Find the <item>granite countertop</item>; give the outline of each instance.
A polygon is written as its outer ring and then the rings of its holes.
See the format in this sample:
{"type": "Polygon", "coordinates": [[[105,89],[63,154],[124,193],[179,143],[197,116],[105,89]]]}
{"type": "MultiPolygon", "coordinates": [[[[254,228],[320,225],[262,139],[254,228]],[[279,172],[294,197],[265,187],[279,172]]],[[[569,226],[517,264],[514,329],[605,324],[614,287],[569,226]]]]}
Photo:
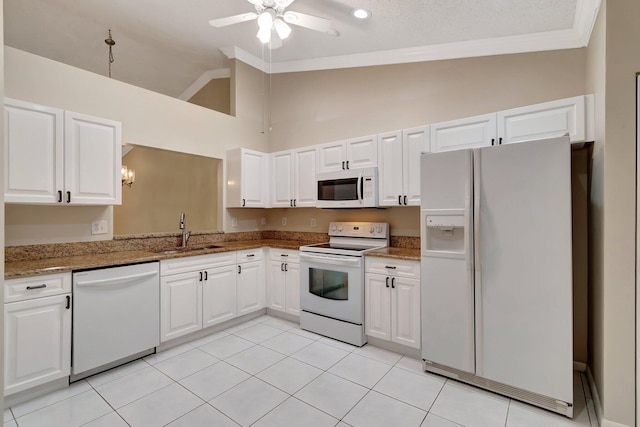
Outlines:
{"type": "Polygon", "coordinates": [[[366,256],[389,258],[408,260],[420,261],[421,257],[421,253],[420,249],[416,249],[393,247],[384,248],[366,252],[366,256]]]}
{"type": "Polygon", "coordinates": [[[199,255],[219,253],[265,247],[296,250],[301,246],[312,243],[296,240],[279,240],[263,239],[261,240],[252,240],[214,243],[220,247],[200,250],[193,250],[168,254],[149,251],[123,251],[64,257],[40,259],[36,260],[5,262],[5,280],[10,279],[66,272],[77,270],[115,266],[199,255]]]}

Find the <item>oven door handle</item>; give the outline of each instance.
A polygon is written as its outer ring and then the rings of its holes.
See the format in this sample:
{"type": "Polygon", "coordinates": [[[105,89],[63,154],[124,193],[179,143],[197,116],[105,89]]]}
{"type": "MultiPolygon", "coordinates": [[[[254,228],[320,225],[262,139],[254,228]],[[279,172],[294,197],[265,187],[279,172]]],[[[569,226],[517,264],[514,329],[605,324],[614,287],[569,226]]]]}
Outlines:
{"type": "Polygon", "coordinates": [[[355,266],[361,263],[361,257],[346,257],[336,256],[321,254],[314,254],[300,253],[300,259],[321,264],[336,265],[351,265],[355,266]]]}

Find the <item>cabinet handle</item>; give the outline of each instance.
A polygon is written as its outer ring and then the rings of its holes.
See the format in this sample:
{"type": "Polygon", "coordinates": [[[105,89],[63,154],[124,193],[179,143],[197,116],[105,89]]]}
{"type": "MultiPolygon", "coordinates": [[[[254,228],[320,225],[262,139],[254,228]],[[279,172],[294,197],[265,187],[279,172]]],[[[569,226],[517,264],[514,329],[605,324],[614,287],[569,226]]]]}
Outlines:
{"type": "Polygon", "coordinates": [[[246,205],[246,200],[244,199],[242,199],[242,207],[245,207],[246,205]]]}
{"type": "Polygon", "coordinates": [[[386,277],[386,288],[389,288],[389,277],[386,277]]]}
{"type": "Polygon", "coordinates": [[[246,257],[248,258],[255,257],[255,254],[247,254],[246,257]]]}
{"type": "Polygon", "coordinates": [[[206,270],[204,273],[204,280],[207,281],[208,279],[208,273],[206,270]]]}
{"type": "Polygon", "coordinates": [[[290,207],[293,207],[293,199],[290,199],[290,207]]]}
{"type": "Polygon", "coordinates": [[[281,257],[287,257],[290,255],[286,254],[281,254],[281,257]]]}
{"type": "Polygon", "coordinates": [[[395,280],[395,277],[391,278],[391,287],[395,289],[395,283],[394,285],[395,280]]]}
{"type": "Polygon", "coordinates": [[[293,199],[293,206],[296,207],[297,207],[297,199],[293,199]]]}
{"type": "Polygon", "coordinates": [[[342,169],[345,170],[345,161],[342,161],[342,169]]]}
{"type": "Polygon", "coordinates": [[[349,161],[346,161],[346,169],[349,169],[349,161]]]}
{"type": "Polygon", "coordinates": [[[390,269],[394,270],[398,267],[394,266],[385,266],[385,269],[390,269]]]}
{"type": "Polygon", "coordinates": [[[492,138],[491,141],[491,145],[494,146],[495,144],[495,138],[492,138]]]}
{"type": "Polygon", "coordinates": [[[402,196],[400,194],[398,197],[398,204],[401,205],[402,205],[402,201],[401,200],[402,196]]]}
{"type": "Polygon", "coordinates": [[[283,271],[288,272],[288,265],[286,262],[284,265],[285,270],[283,271]]]}
{"type": "Polygon", "coordinates": [[[27,285],[26,290],[30,290],[41,289],[46,288],[47,285],[46,284],[42,284],[40,285],[28,286],[27,285]]]}
{"type": "Polygon", "coordinates": [[[58,192],[58,203],[61,203],[62,201],[62,192],[60,189],[58,192]]]}
{"type": "Polygon", "coordinates": [[[281,263],[281,271],[284,271],[284,263],[281,263]]]}
{"type": "Polygon", "coordinates": [[[71,305],[71,298],[70,296],[66,296],[66,309],[70,309],[71,305]]]}
{"type": "Polygon", "coordinates": [[[503,138],[501,136],[499,139],[499,145],[502,145],[503,138]]]}
{"type": "Polygon", "coordinates": [[[67,193],[67,203],[70,203],[71,199],[71,195],[70,191],[65,192],[67,193]]]}
{"type": "Polygon", "coordinates": [[[202,282],[203,280],[203,272],[201,272],[203,271],[199,272],[199,281],[202,282]]]}
{"type": "Polygon", "coordinates": [[[404,204],[406,207],[407,203],[407,197],[405,194],[404,199],[404,204]]]}
{"type": "Polygon", "coordinates": [[[238,265],[238,274],[241,274],[241,265],[238,265]]]}

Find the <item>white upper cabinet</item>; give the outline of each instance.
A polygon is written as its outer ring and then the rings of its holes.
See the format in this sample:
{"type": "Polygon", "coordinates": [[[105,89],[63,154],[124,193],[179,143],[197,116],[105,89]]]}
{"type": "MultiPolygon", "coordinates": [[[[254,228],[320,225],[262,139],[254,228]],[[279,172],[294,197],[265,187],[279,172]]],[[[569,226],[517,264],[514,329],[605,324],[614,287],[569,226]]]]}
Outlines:
{"type": "Polygon", "coordinates": [[[316,147],[307,147],[299,150],[289,150],[271,154],[271,168],[272,172],[271,189],[271,207],[312,207],[316,205],[316,183],[315,179],[316,161],[316,155],[317,151],[316,147]]]}
{"type": "Polygon", "coordinates": [[[585,95],[516,108],[495,113],[445,122],[431,125],[431,151],[435,152],[488,146],[539,140],[560,137],[568,134],[571,142],[585,141],[592,138],[593,95],[585,95]]]}
{"type": "Polygon", "coordinates": [[[470,148],[476,148],[489,146],[495,144],[496,132],[496,113],[484,115],[444,122],[431,125],[431,152],[439,152],[470,148]]]}
{"type": "Polygon", "coordinates": [[[121,123],[113,121],[65,111],[65,184],[67,200],[77,204],[98,205],[121,204],[121,192],[122,188],[121,177],[121,123]]]}
{"type": "Polygon", "coordinates": [[[226,207],[254,207],[263,208],[267,207],[268,177],[268,163],[269,155],[264,153],[243,148],[228,150],[226,154],[226,172],[227,180],[226,207]]]}
{"type": "Polygon", "coordinates": [[[559,137],[569,134],[571,142],[586,140],[586,131],[585,96],[580,96],[502,111],[497,113],[498,135],[498,143],[503,144],[559,137]]]}
{"type": "Polygon", "coordinates": [[[420,204],[420,154],[430,151],[430,142],[429,125],[378,135],[378,162],[379,184],[379,206],[403,206],[420,204]]]}
{"type": "Polygon", "coordinates": [[[7,125],[5,135],[5,202],[12,203],[110,205],[121,204],[121,124],[118,122],[5,98],[5,121],[7,125]]]}
{"type": "Polygon", "coordinates": [[[354,138],[343,141],[334,142],[320,145],[318,149],[318,173],[338,171],[342,170],[372,167],[378,166],[377,140],[377,134],[363,137],[354,138]]]}

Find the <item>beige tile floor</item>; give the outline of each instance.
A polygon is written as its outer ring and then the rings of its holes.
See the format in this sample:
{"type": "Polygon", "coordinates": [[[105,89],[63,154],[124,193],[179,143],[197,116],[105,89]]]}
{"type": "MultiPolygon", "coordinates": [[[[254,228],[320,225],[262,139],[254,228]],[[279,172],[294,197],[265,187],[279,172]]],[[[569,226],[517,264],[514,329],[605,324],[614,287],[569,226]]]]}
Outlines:
{"type": "Polygon", "coordinates": [[[438,427],[597,426],[591,403],[585,397],[586,378],[577,372],[574,377],[574,419],[569,419],[502,396],[423,372],[418,360],[368,345],[358,348],[301,330],[296,324],[265,315],[248,322],[125,365],[75,383],[69,387],[5,410],[4,426],[36,427],[69,426],[117,427],[122,426],[189,426],[319,426],[393,426],[438,427]]]}

